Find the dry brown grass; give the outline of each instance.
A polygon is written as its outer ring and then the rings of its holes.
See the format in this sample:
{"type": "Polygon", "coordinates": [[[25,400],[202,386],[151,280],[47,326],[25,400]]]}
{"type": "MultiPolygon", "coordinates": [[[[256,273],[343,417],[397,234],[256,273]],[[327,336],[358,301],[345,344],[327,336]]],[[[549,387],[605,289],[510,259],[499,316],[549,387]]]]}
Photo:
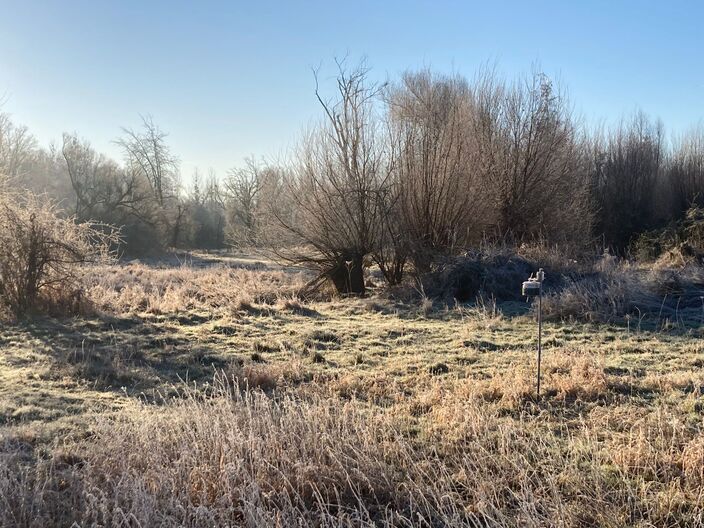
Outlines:
{"type": "MultiPolygon", "coordinates": [[[[697,431],[669,408],[660,407],[630,416],[622,415],[619,433],[604,427],[603,407],[596,406],[578,418],[560,411],[559,401],[567,395],[590,400],[609,391],[603,376],[586,362],[547,382],[558,392],[540,405],[526,404],[527,382],[502,394],[511,400],[488,401],[466,386],[445,393],[436,385],[418,401],[419,417],[399,412],[405,398],[385,408],[367,404],[348,394],[342,402],[338,397],[282,391],[272,397],[258,391],[244,390],[222,376],[206,391],[187,390],[163,409],[143,404],[113,416],[97,419],[91,426],[91,439],[56,446],[27,472],[27,452],[20,435],[4,442],[15,442],[0,472],[0,501],[4,507],[1,518],[6,526],[42,526],[66,524],[124,526],[301,526],[320,525],[345,526],[653,526],[698,526],[704,513],[702,469],[703,445],[697,431]]],[[[510,373],[522,380],[522,372],[510,373]]]]}
{"type": "Polygon", "coordinates": [[[406,527],[479,526],[704,526],[704,346],[691,331],[658,332],[601,324],[545,322],[542,399],[535,399],[535,324],[530,316],[506,316],[495,303],[426,307],[378,298],[307,302],[294,296],[304,278],[277,268],[246,269],[225,263],[207,267],[181,266],[171,269],[136,263],[93,270],[91,288],[107,315],[103,319],[47,320],[0,330],[0,420],[0,527],[126,526],[390,526],[406,527]]]}
{"type": "Polygon", "coordinates": [[[548,293],[543,303],[543,313],[547,319],[562,319],[601,322],[610,322],[632,320],[636,325],[645,322],[652,327],[661,328],[665,326],[697,330],[704,324],[704,270],[701,266],[667,267],[660,266],[648,267],[626,263],[620,263],[607,258],[600,260],[594,273],[568,280],[565,286],[548,293]]]}
{"type": "Polygon", "coordinates": [[[97,307],[105,312],[122,314],[140,312],[159,314],[186,312],[194,310],[207,310],[219,314],[255,310],[262,305],[272,305],[278,302],[294,303],[298,293],[306,283],[306,275],[302,273],[293,273],[278,269],[264,270],[218,265],[202,268],[186,265],[175,267],[156,267],[137,262],[114,266],[94,267],[84,281],[87,294],[97,307]]]}

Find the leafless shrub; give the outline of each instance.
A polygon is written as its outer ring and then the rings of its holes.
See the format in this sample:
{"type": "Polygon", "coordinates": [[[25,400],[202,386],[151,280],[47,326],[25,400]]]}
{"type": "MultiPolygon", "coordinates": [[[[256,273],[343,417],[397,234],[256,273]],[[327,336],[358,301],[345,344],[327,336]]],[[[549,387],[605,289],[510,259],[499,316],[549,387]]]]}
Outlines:
{"type": "Polygon", "coordinates": [[[421,293],[421,297],[419,305],[419,313],[424,317],[429,317],[432,313],[434,308],[434,304],[432,299],[421,293]]]}
{"type": "Polygon", "coordinates": [[[624,121],[605,138],[599,135],[594,135],[592,150],[592,186],[599,212],[596,225],[597,233],[602,234],[607,244],[619,251],[623,251],[633,239],[634,235],[655,227],[658,215],[656,198],[660,174],[664,161],[664,134],[662,122],[653,122],[645,113],[639,112],[628,121],[624,121]]]}
{"type": "Polygon", "coordinates": [[[47,311],[74,312],[80,307],[82,293],[80,280],[84,263],[104,261],[110,257],[110,249],[117,241],[116,233],[110,229],[75,223],[72,219],[60,218],[50,204],[33,197],[2,193],[0,197],[0,247],[4,248],[0,255],[0,302],[17,317],[32,311],[47,311]]]}

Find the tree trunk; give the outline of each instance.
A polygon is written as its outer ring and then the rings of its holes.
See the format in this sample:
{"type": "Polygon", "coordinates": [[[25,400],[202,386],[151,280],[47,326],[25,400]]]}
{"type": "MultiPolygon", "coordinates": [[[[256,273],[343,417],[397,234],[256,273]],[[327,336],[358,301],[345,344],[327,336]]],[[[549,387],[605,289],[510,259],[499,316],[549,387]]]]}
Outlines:
{"type": "Polygon", "coordinates": [[[379,267],[385,280],[389,286],[395,286],[401,284],[403,277],[404,270],[406,262],[406,257],[401,255],[396,254],[391,260],[391,262],[385,262],[383,258],[375,258],[375,261],[379,267]]]}
{"type": "Polygon", "coordinates": [[[332,281],[337,291],[342,294],[365,295],[365,287],[363,269],[363,256],[358,253],[347,253],[342,255],[338,258],[336,264],[327,273],[328,278],[332,281]]]}

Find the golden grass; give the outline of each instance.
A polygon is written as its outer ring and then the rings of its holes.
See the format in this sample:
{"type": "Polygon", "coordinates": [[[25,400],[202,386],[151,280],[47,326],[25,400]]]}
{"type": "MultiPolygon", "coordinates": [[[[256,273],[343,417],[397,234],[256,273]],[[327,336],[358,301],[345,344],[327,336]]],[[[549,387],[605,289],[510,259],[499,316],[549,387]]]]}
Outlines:
{"type": "Polygon", "coordinates": [[[220,264],[201,268],[187,265],[156,267],[137,262],[113,266],[95,266],[85,279],[87,295],[99,310],[111,313],[128,313],[143,312],[155,314],[187,312],[193,310],[206,310],[220,314],[247,311],[258,305],[271,305],[279,301],[292,301],[307,281],[303,272],[294,273],[285,271],[272,265],[271,269],[251,269],[220,264]]]}
{"type": "Polygon", "coordinates": [[[693,332],[657,333],[606,325],[545,323],[542,399],[535,401],[535,324],[528,316],[506,317],[495,306],[420,307],[378,298],[303,302],[294,293],[305,278],[277,268],[241,269],[226,262],[199,269],[185,266],[170,271],[141,264],[95,270],[92,294],[105,315],[97,318],[37,321],[0,330],[0,420],[0,526],[287,526],[704,526],[704,345],[693,332]]]}

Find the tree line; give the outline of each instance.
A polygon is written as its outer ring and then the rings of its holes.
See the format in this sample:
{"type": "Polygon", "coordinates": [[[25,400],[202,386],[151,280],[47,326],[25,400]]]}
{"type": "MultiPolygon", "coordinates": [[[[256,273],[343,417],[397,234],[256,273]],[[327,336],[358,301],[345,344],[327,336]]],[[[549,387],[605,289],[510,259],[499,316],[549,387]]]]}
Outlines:
{"type": "Polygon", "coordinates": [[[75,134],[64,134],[60,146],[41,148],[28,130],[0,113],[0,174],[6,187],[50,194],[77,221],[120,226],[124,252],[139,254],[159,248],[222,248],[230,245],[266,247],[288,261],[316,268],[342,292],[364,293],[364,268],[376,263],[388,284],[399,284],[407,271],[428,272],[443,256],[467,250],[486,240],[502,239],[518,244],[537,240],[561,246],[575,254],[598,247],[625,255],[639,234],[679,221],[692,206],[704,207],[704,128],[700,125],[679,136],[667,138],[662,123],[639,111],[613,126],[593,128],[575,115],[565,89],[538,70],[509,81],[483,70],[472,79],[425,70],[408,72],[384,84],[374,83],[364,63],[353,67],[339,62],[333,98],[324,97],[314,80],[322,118],[301,140],[285,162],[268,163],[249,160],[223,177],[196,172],[185,186],[180,178],[179,160],[168,144],[168,135],[148,116],[138,129],[125,128],[116,142],[124,155],[121,161],[109,159],[75,134]]]}

